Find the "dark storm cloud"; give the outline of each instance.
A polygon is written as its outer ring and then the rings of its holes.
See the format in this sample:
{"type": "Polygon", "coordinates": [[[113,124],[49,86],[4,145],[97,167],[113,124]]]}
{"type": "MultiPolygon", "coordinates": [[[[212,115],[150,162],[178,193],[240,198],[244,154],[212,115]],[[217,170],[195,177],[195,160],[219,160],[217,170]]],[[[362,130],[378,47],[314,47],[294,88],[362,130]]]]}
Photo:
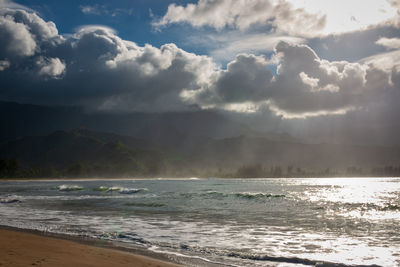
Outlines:
{"type": "Polygon", "coordinates": [[[148,45],[141,47],[132,42],[122,40],[109,28],[97,26],[86,26],[81,28],[73,35],[66,37],[59,35],[53,22],[46,22],[34,13],[23,10],[14,10],[2,8],[0,15],[0,55],[1,65],[0,81],[2,85],[0,93],[3,100],[12,100],[44,104],[78,104],[95,108],[126,110],[146,110],[151,111],[188,109],[188,105],[182,102],[179,95],[182,90],[192,90],[199,89],[206,78],[207,73],[215,67],[209,58],[188,53],[171,44],[163,45],[160,49],[148,45]]]}
{"type": "MultiPolygon", "coordinates": [[[[365,108],[380,99],[391,98],[392,91],[397,85],[395,66],[383,68],[372,59],[365,63],[358,63],[343,61],[330,61],[322,59],[309,46],[292,44],[285,42],[279,42],[271,59],[265,57],[248,54],[240,54],[223,69],[216,67],[211,58],[186,52],[173,44],[167,44],[157,48],[150,45],[140,46],[132,42],[121,39],[112,29],[101,26],[83,26],[72,35],[64,36],[59,34],[54,23],[45,21],[36,14],[30,11],[18,9],[0,8],[0,80],[1,84],[0,93],[1,99],[43,104],[76,104],[95,109],[126,111],[176,111],[197,108],[217,108],[240,112],[260,112],[267,110],[285,118],[307,117],[334,114],[344,114],[349,111],[365,108]],[[271,70],[276,66],[276,73],[271,70]]],[[[379,43],[393,46],[395,40],[383,39],[379,43]]]]}
{"type": "Polygon", "coordinates": [[[364,107],[384,94],[389,93],[388,89],[394,86],[391,78],[392,72],[374,66],[373,63],[365,64],[342,61],[329,61],[320,59],[312,49],[305,45],[295,45],[280,41],[275,50],[274,60],[278,60],[276,76],[268,67],[269,63],[264,57],[251,55],[240,55],[228,65],[227,69],[218,71],[213,77],[213,81],[209,87],[186,95],[188,99],[205,106],[218,106],[222,107],[226,104],[250,102],[260,106],[267,105],[276,113],[288,117],[302,117],[333,114],[343,114],[348,111],[364,107]]]}

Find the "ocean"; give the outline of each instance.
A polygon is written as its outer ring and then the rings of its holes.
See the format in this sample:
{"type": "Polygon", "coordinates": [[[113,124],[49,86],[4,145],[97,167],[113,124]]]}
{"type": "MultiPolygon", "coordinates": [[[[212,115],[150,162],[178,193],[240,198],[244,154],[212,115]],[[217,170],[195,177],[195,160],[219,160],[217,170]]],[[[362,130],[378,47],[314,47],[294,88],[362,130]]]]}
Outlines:
{"type": "Polygon", "coordinates": [[[388,266],[400,266],[400,178],[310,178],[262,179],[189,179],[74,180],[0,181],[0,225],[82,237],[87,237],[114,242],[123,247],[137,247],[166,255],[177,262],[189,266],[302,266],[308,265],[329,266],[353,266],[357,265],[388,266]]]}

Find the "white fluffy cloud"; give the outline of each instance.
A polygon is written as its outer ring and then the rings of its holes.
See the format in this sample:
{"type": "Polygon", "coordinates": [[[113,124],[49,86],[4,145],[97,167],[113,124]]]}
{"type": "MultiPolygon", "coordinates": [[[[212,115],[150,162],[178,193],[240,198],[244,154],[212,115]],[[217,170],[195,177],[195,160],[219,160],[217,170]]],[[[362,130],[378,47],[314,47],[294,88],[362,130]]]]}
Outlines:
{"type": "Polygon", "coordinates": [[[53,22],[46,22],[36,14],[22,9],[14,9],[2,8],[0,7],[0,33],[1,37],[0,44],[0,59],[32,56],[40,52],[41,49],[45,49],[49,46],[53,46],[62,41],[63,38],[59,35],[56,27],[53,22]]]}
{"type": "Polygon", "coordinates": [[[197,4],[188,4],[184,6],[173,4],[169,5],[168,10],[162,18],[154,22],[154,25],[158,27],[173,23],[189,23],[195,27],[206,26],[214,27],[219,30],[228,27],[244,30],[254,25],[268,25],[272,27],[273,31],[280,33],[285,33],[294,36],[312,37],[333,34],[337,34],[365,29],[369,27],[384,24],[390,24],[397,25],[399,20],[398,7],[398,0],[393,0],[392,2],[384,0],[328,0],[326,1],[316,0],[221,0],[217,1],[213,0],[198,0],[197,4]]]}
{"type": "Polygon", "coordinates": [[[13,17],[9,16],[2,16],[0,19],[0,33],[3,38],[0,44],[1,50],[5,52],[3,56],[29,56],[34,54],[36,49],[36,43],[33,36],[32,36],[27,28],[24,24],[20,23],[14,21],[13,17]]]}
{"type": "Polygon", "coordinates": [[[325,15],[311,14],[300,8],[295,8],[287,1],[283,0],[279,1],[273,0],[222,0],[218,1],[210,0],[199,0],[197,4],[189,4],[182,6],[171,4],[166,13],[162,18],[154,23],[155,26],[161,26],[173,23],[187,22],[196,27],[208,25],[217,29],[221,29],[225,27],[231,27],[243,30],[248,28],[252,25],[269,25],[275,28],[277,32],[283,32],[296,35],[307,35],[316,31],[322,30],[325,24],[325,15]]]}
{"type": "Polygon", "coordinates": [[[40,75],[52,77],[57,77],[63,74],[65,70],[65,64],[58,58],[46,58],[40,57],[36,63],[39,68],[38,74],[40,75]]]}
{"type": "Polygon", "coordinates": [[[377,42],[376,40],[376,44],[383,46],[389,49],[400,49],[400,38],[380,38],[377,42]]]}
{"type": "Polygon", "coordinates": [[[377,44],[383,46],[392,51],[391,51],[370,56],[361,60],[364,64],[371,64],[387,71],[390,71],[394,69],[397,71],[400,71],[400,38],[381,38],[375,42],[377,44]]]}

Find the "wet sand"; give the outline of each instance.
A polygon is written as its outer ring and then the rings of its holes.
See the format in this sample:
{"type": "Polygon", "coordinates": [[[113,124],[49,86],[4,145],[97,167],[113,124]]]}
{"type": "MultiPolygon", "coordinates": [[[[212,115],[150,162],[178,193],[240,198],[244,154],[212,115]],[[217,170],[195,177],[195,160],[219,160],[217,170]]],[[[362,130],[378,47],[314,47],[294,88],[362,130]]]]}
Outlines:
{"type": "Polygon", "coordinates": [[[107,267],[111,266],[116,267],[128,266],[165,267],[178,267],[179,265],[128,252],[83,244],[78,242],[24,232],[5,229],[0,229],[0,266],[47,266],[51,267],[56,266],[63,267],[72,266],[77,267],[86,266],[107,267]]]}

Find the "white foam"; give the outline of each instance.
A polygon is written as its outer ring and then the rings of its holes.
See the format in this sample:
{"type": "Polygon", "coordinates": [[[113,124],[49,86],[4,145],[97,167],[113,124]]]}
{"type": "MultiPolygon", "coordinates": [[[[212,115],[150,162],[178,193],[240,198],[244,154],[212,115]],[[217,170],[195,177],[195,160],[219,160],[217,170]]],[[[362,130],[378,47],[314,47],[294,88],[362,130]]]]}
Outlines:
{"type": "Polygon", "coordinates": [[[116,191],[120,193],[121,194],[132,194],[141,192],[145,191],[149,191],[148,190],[147,188],[130,188],[114,186],[107,189],[109,190],[106,191],[116,191]]]}
{"type": "Polygon", "coordinates": [[[83,188],[82,186],[74,185],[68,185],[65,184],[61,185],[57,187],[59,191],[75,191],[82,190],[83,188]]]}

